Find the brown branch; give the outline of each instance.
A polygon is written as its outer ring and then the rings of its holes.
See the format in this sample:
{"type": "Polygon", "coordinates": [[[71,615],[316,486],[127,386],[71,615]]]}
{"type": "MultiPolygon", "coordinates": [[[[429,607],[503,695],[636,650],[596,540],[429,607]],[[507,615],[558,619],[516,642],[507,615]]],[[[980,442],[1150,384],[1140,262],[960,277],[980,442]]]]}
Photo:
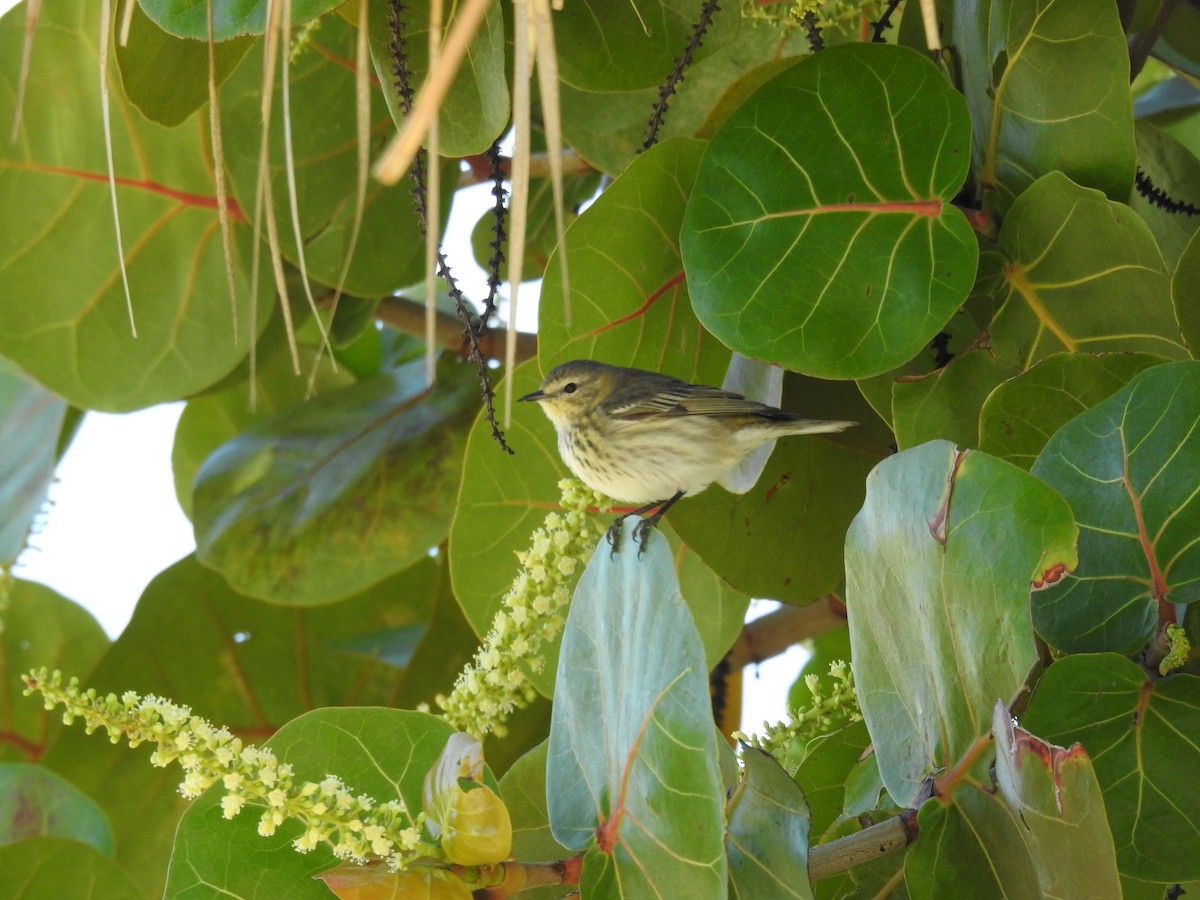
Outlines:
{"type": "MultiPolygon", "coordinates": [[[[379,320],[401,332],[423,338],[425,325],[425,311],[423,303],[402,297],[388,296],[380,300],[375,314],[379,320]]],[[[439,311],[437,315],[435,336],[438,345],[459,352],[463,351],[463,326],[456,316],[439,311]]],[[[479,341],[480,350],[488,359],[504,359],[504,333],[494,334],[490,332],[479,341]]],[[[518,331],[516,358],[517,364],[537,356],[537,335],[518,331]]]]}
{"type": "Polygon", "coordinates": [[[837,840],[810,848],[808,864],[810,880],[814,882],[902,849],[915,840],[918,835],[915,810],[910,810],[902,814],[837,840]]]}
{"type": "Polygon", "coordinates": [[[740,669],[748,665],[758,663],[783,653],[792,646],[804,640],[812,638],[845,624],[846,612],[844,604],[835,595],[831,594],[806,607],[784,606],[745,625],[727,657],[731,669],[740,669]]]}
{"type": "MultiPolygon", "coordinates": [[[[458,186],[464,187],[492,181],[491,164],[486,154],[478,154],[472,156],[462,157],[460,161],[467,163],[469,169],[460,171],[458,186]]],[[[595,171],[591,165],[572,151],[565,149],[562,154],[563,176],[580,175],[595,171]]],[[[530,178],[550,178],[549,158],[547,154],[531,154],[530,163],[530,178]]],[[[511,178],[511,157],[500,157],[500,170],[504,178],[511,178]]]]}

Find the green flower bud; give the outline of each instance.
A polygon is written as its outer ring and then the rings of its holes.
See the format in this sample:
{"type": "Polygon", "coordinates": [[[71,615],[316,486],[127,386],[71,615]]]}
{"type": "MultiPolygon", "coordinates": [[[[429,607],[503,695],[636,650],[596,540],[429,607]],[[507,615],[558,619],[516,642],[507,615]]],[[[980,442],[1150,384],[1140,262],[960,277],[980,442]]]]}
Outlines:
{"type": "Polygon", "coordinates": [[[499,862],[509,857],[512,840],[511,820],[502,799],[483,782],[483,759],[481,743],[471,736],[462,732],[452,735],[437,762],[424,779],[423,805],[428,829],[433,837],[439,839],[447,859],[455,864],[472,866],[499,862]]]}

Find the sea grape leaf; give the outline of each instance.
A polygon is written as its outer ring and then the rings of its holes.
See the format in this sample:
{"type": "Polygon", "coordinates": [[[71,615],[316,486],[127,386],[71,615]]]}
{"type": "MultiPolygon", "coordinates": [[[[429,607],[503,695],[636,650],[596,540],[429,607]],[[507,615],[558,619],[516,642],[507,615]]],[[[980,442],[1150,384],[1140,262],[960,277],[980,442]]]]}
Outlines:
{"type": "MultiPolygon", "coordinates": [[[[718,120],[722,121],[751,91],[739,92],[735,81],[743,72],[754,71],[761,61],[779,56],[781,65],[793,64],[809,50],[801,28],[783,36],[774,28],[742,27],[733,41],[714,49],[713,53],[694,61],[671,99],[669,113],[656,132],[660,142],[679,136],[709,138],[718,120]]],[[[640,155],[648,130],[648,115],[658,101],[659,85],[664,70],[652,86],[625,91],[580,90],[560,80],[559,93],[564,140],[591,166],[616,178],[640,155]]],[[[772,66],[772,75],[780,67],[772,66]]]]}
{"type": "MultiPolygon", "coordinates": [[[[196,2],[192,0],[138,0],[147,16],[166,32],[181,38],[206,41],[209,33],[208,18],[209,2],[196,2]]],[[[263,35],[267,22],[267,12],[272,0],[211,0],[214,40],[223,41],[243,35],[263,35]]],[[[291,16],[293,24],[299,24],[328,12],[340,5],[341,0],[292,0],[291,16]]]]}
{"type": "Polygon", "coordinates": [[[1200,355],[1200,230],[1192,238],[1181,254],[1171,285],[1172,300],[1183,337],[1193,356],[1200,355]]]}
{"type": "MultiPolygon", "coordinates": [[[[310,389],[309,376],[318,358],[317,348],[303,344],[298,347],[302,374],[294,372],[290,352],[281,329],[269,328],[266,337],[259,342],[253,383],[239,379],[189,399],[178,422],[172,447],[172,468],[176,496],[184,513],[191,517],[194,478],[208,456],[223,444],[254,424],[304,401],[310,389]],[[250,402],[251,391],[254,398],[253,408],[250,402]]],[[[351,384],[353,379],[344,366],[334,371],[327,355],[322,355],[311,389],[315,396],[351,384]]]]}
{"type": "Polygon", "coordinates": [[[36,668],[47,667],[86,675],[109,648],[110,641],[96,620],[87,610],[43,585],[15,577],[8,587],[8,606],[4,613],[4,628],[0,633],[0,731],[9,737],[0,743],[0,762],[32,762],[39,759],[63,728],[61,716],[22,696],[24,686],[19,676],[36,668]]]}
{"type": "Polygon", "coordinates": [[[1080,567],[1034,596],[1033,616],[1036,629],[1052,646],[1067,652],[1135,652],[1151,635],[1166,603],[1189,603],[1200,596],[1200,549],[1193,540],[1200,525],[1200,500],[1195,493],[1196,473],[1200,468],[1200,361],[1161,364],[1140,373],[1109,398],[1073,419],[1054,434],[1030,470],[1066,498],[1080,527],[1080,567]]]}
{"type": "Polygon", "coordinates": [[[742,758],[745,766],[742,778],[728,803],[728,827],[725,841],[729,862],[730,896],[736,898],[794,898],[798,900],[812,900],[813,895],[808,876],[809,812],[802,790],[769,753],[749,746],[743,748],[742,758]]]}
{"type": "MultiPolygon", "coordinates": [[[[1138,165],[1153,186],[1170,198],[1200,198],[1200,158],[1170,135],[1146,121],[1137,121],[1136,126],[1138,153],[1138,165]]],[[[1178,264],[1180,255],[1200,226],[1200,217],[1185,215],[1165,209],[1146,198],[1140,190],[1134,189],[1129,199],[1129,206],[1142,217],[1155,237],[1169,269],[1173,271],[1178,264]]]]}
{"type": "Polygon", "coordinates": [[[638,157],[567,230],[565,244],[570,286],[570,315],[566,315],[562,293],[562,250],[553,254],[544,279],[539,306],[539,360],[544,373],[563,361],[581,358],[663,372],[693,382],[720,385],[730,361],[730,351],[701,327],[692,310],[679,249],[679,230],[705,147],[704,142],[678,137],[658,145],[638,157]]]}
{"type": "Polygon", "coordinates": [[[113,856],[113,834],[103,812],[91,799],[68,781],[45,767],[28,764],[0,764],[0,845],[10,844],[36,837],[54,837],[67,838],[88,844],[108,856],[113,856]]]}
{"type": "Polygon", "coordinates": [[[576,589],[563,638],[547,759],[547,783],[556,786],[548,798],[551,829],[556,840],[570,850],[585,851],[580,887],[586,895],[609,897],[676,896],[724,898],[727,878],[723,820],[724,795],[708,693],[708,679],[699,638],[680,592],[666,538],[651,531],[642,553],[632,539],[633,524],[626,521],[620,550],[614,554],[604,545],[593,556],[576,589]]]}
{"type": "MultiPolygon", "coordinates": [[[[268,139],[276,229],[282,254],[296,266],[301,261],[288,198],[288,177],[296,181],[297,209],[304,260],[309,277],[331,288],[339,283],[348,253],[354,251],[343,287],[348,294],[377,298],[421,279],[424,271],[424,243],[412,193],[407,184],[386,187],[374,182],[368,183],[361,229],[353,249],[350,243],[354,227],[358,153],[355,116],[355,30],[339,16],[329,16],[310,37],[305,48],[290,65],[290,114],[293,155],[290,171],[286,153],[281,78],[275,79],[268,139]]],[[[236,71],[221,87],[221,122],[231,189],[245,210],[254,211],[257,196],[262,137],[262,63],[255,55],[236,71]]],[[[373,87],[370,92],[371,154],[376,155],[394,128],[381,91],[373,87]]],[[[442,210],[448,210],[452,181],[443,177],[442,210]]],[[[255,223],[264,242],[268,234],[266,220],[255,223]]]]}
{"type": "MultiPolygon", "coordinates": [[[[552,16],[560,77],[567,85],[584,90],[611,92],[657,87],[671,69],[681,49],[692,36],[697,14],[695,6],[688,0],[581,0],[565,5],[552,16]]],[[[738,32],[740,16],[716,16],[695,56],[700,60],[732,39],[738,32]]]]}
{"type": "Polygon", "coordinates": [[[969,784],[955,792],[950,803],[928,802],[921,807],[918,817],[920,837],[908,850],[905,859],[905,885],[909,896],[915,900],[931,900],[938,897],[1041,897],[1038,873],[1022,838],[1019,823],[998,795],[969,784]]]}
{"type": "Polygon", "coordinates": [[[1120,897],[1121,893],[1112,836],[1104,815],[1105,807],[1099,783],[1087,752],[1077,743],[1065,748],[1055,746],[1015,725],[1005,704],[997,702],[993,720],[993,732],[996,742],[996,776],[998,792],[1013,813],[1037,870],[1044,897],[1098,896],[1120,897]]]}
{"type": "Polygon", "coordinates": [[[239,591],[281,603],[303,606],[330,602],[350,595],[410,566],[445,538],[453,512],[467,430],[475,411],[477,379],[470,365],[450,363],[441,367],[434,387],[426,387],[423,361],[415,361],[287,410],[243,432],[210,455],[196,476],[193,509],[199,559],[222,573],[239,591]]]}
{"type": "MultiPolygon", "coordinates": [[[[482,153],[505,132],[510,117],[510,98],[506,73],[504,8],[501,3],[491,3],[442,102],[438,105],[438,137],[440,154],[444,157],[465,156],[482,153]]],[[[403,128],[406,116],[397,85],[393,55],[392,0],[366,0],[369,4],[369,40],[374,69],[396,127],[403,128]]],[[[419,91],[428,73],[430,3],[426,0],[405,0],[401,19],[412,90],[419,91]]],[[[463,6],[455,4],[445,8],[444,36],[455,25],[455,12],[463,6]]],[[[442,183],[452,188],[455,180],[448,169],[442,183]]],[[[449,210],[448,200],[442,209],[449,210]]]]}
{"type": "MultiPolygon", "coordinates": [[[[424,624],[444,573],[429,559],[343,602],[310,609],[291,609],[242,596],[189,556],[157,575],[143,594],[126,629],[95,669],[69,667],[86,675],[85,684],[102,694],[135,689],[141,694],[153,693],[191,707],[197,715],[230,728],[250,743],[261,743],[288,720],[318,706],[389,705],[407,700],[405,669],[384,661],[395,630],[424,624]]],[[[147,896],[160,896],[176,825],[187,804],[177,792],[184,773],[177,767],[152,767],[146,743],[136,749],[110,743],[102,734],[88,735],[78,723],[55,734],[43,757],[44,764],[73,782],[102,805],[115,833],[118,860],[132,873],[147,896]]],[[[246,837],[245,851],[253,856],[262,839],[246,837]]],[[[39,714],[39,706],[25,701],[31,717],[39,714]]]]}
{"type": "Polygon", "coordinates": [[[68,838],[42,838],[0,847],[0,894],[12,900],[37,900],[48,897],[70,897],[74,900],[143,900],[147,896],[112,859],[90,845],[68,838]]]}
{"type": "MultiPolygon", "coordinates": [[[[366,794],[378,802],[399,801],[413,818],[422,807],[422,786],[426,773],[434,766],[453,730],[442,721],[422,712],[381,708],[317,709],[289,722],[266,743],[280,761],[292,766],[297,781],[321,782],[329,773],[337,773],[353,795],[366,794]]],[[[291,898],[328,898],[329,889],[313,875],[339,862],[324,842],[307,854],[297,853],[291,843],[305,831],[297,820],[286,820],[269,839],[258,835],[258,819],[265,807],[247,806],[233,821],[225,820],[220,800],[225,790],[218,783],[190,806],[179,824],[167,882],[167,897],[212,891],[227,896],[249,897],[270,895],[291,898]]]]}
{"type": "Polygon", "coordinates": [[[0,522],[0,565],[10,565],[24,548],[35,517],[45,502],[56,464],[56,447],[67,410],[67,403],[30,378],[9,360],[0,356],[0,444],[5,450],[0,456],[0,509],[5,510],[0,522]]]}
{"type": "Polygon", "coordinates": [[[1116,6],[1059,0],[990,0],[958,0],[955,5],[954,37],[973,124],[973,158],[986,209],[1002,217],[1031,182],[1053,171],[1122,202],[1128,198],[1134,175],[1135,153],[1131,96],[1129,89],[1129,53],[1116,6]]]}
{"type": "Polygon", "coordinates": [[[1172,883],[1200,879],[1200,834],[1196,830],[1194,812],[1200,802],[1200,780],[1194,777],[1200,758],[1194,736],[1200,732],[1200,678],[1180,673],[1149,682],[1139,665],[1114,653],[1072,655],[1054,662],[1042,677],[1021,722],[1023,727],[1062,747],[1079,741],[1091,758],[1101,788],[1121,875],[1149,881],[1172,883]]]}
{"type": "Polygon", "coordinates": [[[1066,502],[1045,484],[1017,468],[978,451],[960,451],[946,441],[935,441],[887,458],[868,476],[866,501],[846,537],[846,595],[856,686],[885,787],[899,806],[915,805],[925,780],[935,769],[954,766],[976,741],[990,733],[993,704],[1015,698],[1037,657],[1028,610],[1030,584],[1074,566],[1076,529],[1066,502]]]}
{"type": "Polygon", "coordinates": [[[1029,469],[1049,439],[1063,424],[1114,393],[1140,371],[1166,361],[1163,357],[1145,353],[1055,353],[1045,358],[1026,371],[997,386],[985,400],[979,419],[979,448],[1025,469],[1029,469]]]}
{"type": "MultiPolygon", "coordinates": [[[[19,137],[0,149],[5,185],[0,201],[0,269],[5,292],[0,302],[0,351],[75,406],[121,412],[189,395],[219,380],[242,360],[273,299],[264,265],[257,285],[252,283],[253,239],[242,209],[232,202],[229,211],[234,224],[232,267],[235,296],[230,298],[205,128],[168,129],[147,121],[124,97],[115,65],[107,71],[117,209],[137,337],[133,332],[121,276],[107,168],[97,62],[99,4],[54,0],[43,6],[26,89],[28,96],[47,100],[26,103],[19,137]],[[51,102],[68,86],[71,102],[51,102]]],[[[0,119],[12,122],[24,33],[22,16],[0,18],[0,57],[3,61],[0,119]]]]}
{"type": "Polygon", "coordinates": [[[1053,352],[1143,351],[1177,359],[1186,356],[1170,300],[1170,276],[1150,229],[1127,205],[1109,200],[1097,191],[1074,184],[1059,172],[1053,172],[1040,178],[1016,199],[1000,230],[999,245],[1007,258],[997,298],[1001,305],[990,327],[991,346],[995,355],[1024,369],[1053,352]]]}
{"type": "MultiPolygon", "coordinates": [[[[150,121],[170,127],[178,126],[209,101],[209,46],[207,40],[182,39],[163,31],[148,18],[141,4],[134,4],[127,42],[115,45],[115,56],[126,98],[150,121]]],[[[256,41],[245,37],[213,43],[213,69],[216,82],[219,86],[239,65],[256,41]]]]}
{"type": "Polygon", "coordinates": [[[703,325],[729,347],[747,356],[825,378],[858,378],[882,373],[910,359],[953,316],[973,284],[979,249],[965,216],[949,203],[967,176],[970,123],[965,102],[930,62],[911,50],[892,46],[849,44],[830,48],[782,72],[753,94],[712,137],[684,217],[681,246],[694,308],[703,325]]]}
{"type": "Polygon", "coordinates": [[[928,375],[897,378],[892,387],[892,419],[898,448],[904,449],[938,438],[950,440],[962,446],[972,447],[978,444],[980,412],[982,405],[993,389],[1018,372],[1012,366],[994,357],[987,349],[977,349],[958,355],[945,366],[928,375]]]}

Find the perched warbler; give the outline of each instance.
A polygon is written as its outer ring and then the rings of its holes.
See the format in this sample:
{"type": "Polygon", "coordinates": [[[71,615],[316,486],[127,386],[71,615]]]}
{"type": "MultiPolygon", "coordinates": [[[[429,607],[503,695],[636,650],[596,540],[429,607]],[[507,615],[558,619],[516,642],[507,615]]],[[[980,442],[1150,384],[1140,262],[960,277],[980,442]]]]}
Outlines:
{"type": "Polygon", "coordinates": [[[663,374],[578,359],[555,367],[546,377],[541,388],[519,399],[538,403],[557,430],[559,454],[573,474],[590,487],[614,499],[644,506],[615,520],[607,535],[615,547],[622,519],[660,507],[656,514],[643,519],[633,534],[640,543],[669,507],[685,495],[701,492],[764,443],[788,435],[840,432],[856,422],[807,419],[717,388],[692,384],[663,374]]]}

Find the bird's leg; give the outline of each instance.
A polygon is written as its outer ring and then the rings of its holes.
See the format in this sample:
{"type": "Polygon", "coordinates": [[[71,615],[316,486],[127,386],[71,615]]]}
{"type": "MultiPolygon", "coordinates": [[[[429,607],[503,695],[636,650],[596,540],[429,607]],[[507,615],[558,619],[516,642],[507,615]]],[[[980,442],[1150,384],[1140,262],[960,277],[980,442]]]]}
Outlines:
{"type": "Polygon", "coordinates": [[[650,530],[656,527],[661,519],[672,506],[684,496],[684,490],[679,490],[671,498],[660,503],[657,511],[641,519],[633,531],[633,537],[639,548],[638,553],[639,557],[644,551],[646,542],[650,530]]]}
{"type": "Polygon", "coordinates": [[[640,516],[649,511],[662,504],[665,501],[655,501],[653,502],[621,515],[614,520],[606,532],[606,538],[612,548],[611,555],[615,556],[618,548],[621,535],[622,524],[625,519],[632,516],[640,516]]]}

